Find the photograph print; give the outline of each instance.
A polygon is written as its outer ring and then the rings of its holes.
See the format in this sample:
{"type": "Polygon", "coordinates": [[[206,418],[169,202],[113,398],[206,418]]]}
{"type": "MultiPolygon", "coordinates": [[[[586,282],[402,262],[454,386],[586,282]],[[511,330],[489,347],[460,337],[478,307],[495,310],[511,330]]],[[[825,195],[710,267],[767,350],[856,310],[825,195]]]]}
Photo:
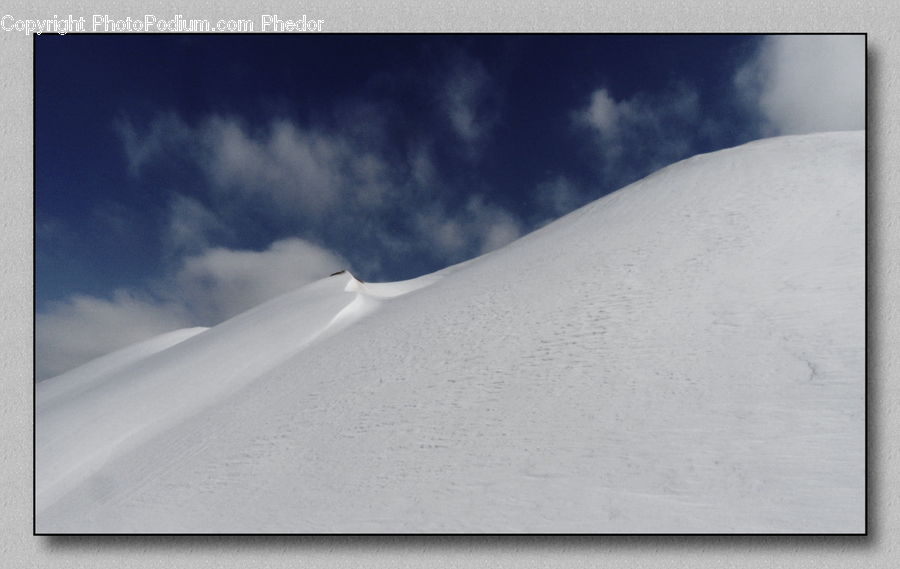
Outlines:
{"type": "Polygon", "coordinates": [[[866,36],[862,34],[277,34],[45,34],[34,37],[35,429],[34,532],[38,534],[862,534],[866,533],[866,36]]]}

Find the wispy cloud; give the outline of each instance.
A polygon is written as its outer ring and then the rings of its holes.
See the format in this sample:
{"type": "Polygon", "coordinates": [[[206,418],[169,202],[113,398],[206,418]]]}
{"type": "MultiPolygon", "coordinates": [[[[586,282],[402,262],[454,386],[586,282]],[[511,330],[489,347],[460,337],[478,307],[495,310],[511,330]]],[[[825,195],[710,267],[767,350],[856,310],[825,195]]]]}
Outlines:
{"type": "MultiPolygon", "coordinates": [[[[170,203],[164,241],[174,251],[191,252],[215,242],[208,239],[211,234],[233,233],[251,222],[246,216],[255,215],[254,223],[286,222],[338,250],[349,249],[349,258],[375,269],[379,261],[354,259],[352,248],[365,241],[370,258],[372,245],[392,254],[422,252],[449,263],[466,254],[477,254],[522,233],[522,224],[512,215],[478,195],[461,206],[451,207],[452,190],[448,189],[432,154],[433,143],[426,138],[410,146],[408,153],[387,155],[364,140],[380,140],[384,136],[371,132],[360,139],[346,135],[356,128],[339,126],[328,130],[301,127],[283,118],[252,129],[239,119],[213,115],[192,128],[173,115],[164,115],[154,124],[141,130],[131,127],[122,144],[139,150],[133,162],[140,164],[139,170],[165,155],[178,154],[194,161],[194,166],[203,173],[207,189],[204,202],[178,194],[170,203]],[[414,229],[416,237],[413,243],[400,244],[394,230],[398,225],[414,229]],[[144,132],[150,141],[143,141],[135,132],[144,132]],[[173,137],[164,136],[167,128],[173,128],[173,137]]],[[[370,131],[378,127],[376,122],[365,127],[370,131]]]]}
{"type": "Polygon", "coordinates": [[[172,150],[182,150],[191,138],[191,130],[176,113],[162,113],[153,120],[145,131],[140,131],[128,117],[120,117],[113,125],[123,143],[123,148],[128,165],[129,172],[134,176],[139,176],[143,168],[149,163],[163,157],[169,157],[168,152],[172,150]]]}
{"type": "Polygon", "coordinates": [[[587,105],[574,114],[575,123],[582,128],[586,127],[593,132],[603,182],[609,191],[634,180],[672,162],[692,154],[697,143],[710,133],[710,123],[703,115],[698,92],[688,85],[679,84],[671,88],[655,93],[639,93],[628,98],[616,99],[608,88],[598,88],[590,94],[587,105]]]}
{"type": "Polygon", "coordinates": [[[784,35],[765,38],[755,57],[736,72],[734,81],[741,97],[750,107],[758,110],[764,120],[761,135],[795,134],[835,130],[855,130],[865,128],[865,40],[864,36],[808,35],[784,35]]]}
{"type": "Polygon", "coordinates": [[[208,247],[216,236],[229,233],[228,228],[217,215],[198,200],[181,194],[175,193],[168,202],[162,238],[163,244],[170,255],[178,255],[188,253],[195,253],[208,247]]]}
{"type": "Polygon", "coordinates": [[[491,251],[509,243],[523,234],[523,225],[516,217],[502,207],[488,203],[483,196],[474,193],[459,209],[452,211],[438,205],[417,213],[415,218],[416,231],[431,244],[432,253],[454,262],[491,251]]]}
{"type": "Polygon", "coordinates": [[[562,175],[558,175],[550,180],[538,184],[535,190],[535,199],[538,209],[545,218],[538,221],[538,225],[542,225],[558,217],[567,213],[584,204],[587,198],[568,178],[562,175]]]}
{"type": "Polygon", "coordinates": [[[454,62],[443,86],[440,98],[449,124],[471,158],[479,154],[491,130],[496,125],[498,112],[497,92],[491,89],[490,78],[483,65],[476,60],[460,56],[454,62]]]}
{"type": "MultiPolygon", "coordinates": [[[[236,117],[212,115],[192,127],[174,113],[163,113],[141,128],[128,119],[120,119],[115,126],[122,141],[130,172],[139,177],[145,169],[174,159],[193,166],[204,174],[207,187],[224,199],[249,201],[295,215],[318,216],[346,206],[348,201],[381,202],[390,188],[389,169],[378,154],[369,150],[354,136],[344,134],[340,128],[329,130],[301,127],[286,119],[275,119],[253,128],[236,117]]],[[[347,128],[348,134],[359,130],[347,128]]]]}
{"type": "Polygon", "coordinates": [[[505,212],[500,212],[492,215],[483,226],[480,242],[480,253],[483,254],[500,248],[512,242],[522,235],[522,228],[515,218],[511,215],[505,212]]]}
{"type": "Polygon", "coordinates": [[[216,189],[240,193],[247,198],[271,200],[275,207],[294,208],[313,214],[322,214],[339,204],[342,191],[346,188],[345,167],[353,158],[351,151],[342,139],[309,130],[303,130],[286,120],[272,121],[264,133],[255,137],[235,119],[215,117],[204,123],[199,137],[207,154],[202,164],[216,189]]]}

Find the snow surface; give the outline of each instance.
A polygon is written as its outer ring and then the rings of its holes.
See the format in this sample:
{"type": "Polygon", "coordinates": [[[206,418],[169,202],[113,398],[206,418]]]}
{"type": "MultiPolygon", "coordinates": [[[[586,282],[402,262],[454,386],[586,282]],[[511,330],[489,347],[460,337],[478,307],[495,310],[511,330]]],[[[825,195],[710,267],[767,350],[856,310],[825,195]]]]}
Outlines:
{"type": "Polygon", "coordinates": [[[89,365],[36,385],[36,526],[38,532],[269,532],[310,533],[333,532],[672,532],[861,532],[865,530],[864,132],[778,137],[685,160],[572,213],[494,252],[421,278],[399,283],[361,283],[348,273],[322,279],[168,347],[85,376],[89,365]]]}

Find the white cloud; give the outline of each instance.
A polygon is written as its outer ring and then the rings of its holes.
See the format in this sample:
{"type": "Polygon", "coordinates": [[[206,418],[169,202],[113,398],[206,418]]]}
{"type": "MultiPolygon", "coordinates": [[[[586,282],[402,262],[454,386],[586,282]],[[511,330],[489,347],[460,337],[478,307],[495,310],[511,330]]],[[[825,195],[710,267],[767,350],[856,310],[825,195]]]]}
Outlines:
{"type": "Polygon", "coordinates": [[[450,260],[455,260],[464,255],[468,242],[468,238],[461,222],[448,216],[445,212],[439,211],[435,208],[427,212],[420,212],[416,217],[416,229],[423,238],[423,243],[428,243],[432,254],[450,260]]]}
{"type": "Polygon", "coordinates": [[[365,126],[367,136],[354,136],[362,127],[338,128],[330,132],[312,128],[303,128],[288,120],[273,120],[258,128],[253,128],[233,117],[211,116],[192,128],[174,114],[161,114],[140,131],[128,120],[119,120],[116,126],[123,143],[131,172],[138,176],[146,166],[176,160],[195,166],[204,174],[211,193],[210,200],[233,206],[240,202],[252,203],[256,210],[264,209],[283,218],[321,221],[322,216],[357,206],[368,209],[381,207],[395,195],[391,169],[382,157],[368,149],[365,142],[378,138],[374,125],[365,126]]]}
{"type": "Polygon", "coordinates": [[[592,93],[590,105],[586,111],[584,117],[587,122],[592,125],[603,135],[607,137],[613,137],[618,133],[619,117],[627,112],[629,103],[625,102],[620,103],[616,103],[605,88],[601,88],[592,93]]]}
{"type": "Polygon", "coordinates": [[[697,138],[706,134],[708,125],[703,116],[698,93],[692,87],[682,84],[658,93],[641,93],[617,101],[607,89],[599,88],[591,93],[588,105],[574,114],[575,122],[592,130],[595,134],[603,180],[612,189],[617,189],[618,185],[629,182],[690,154],[697,138]]]}
{"type": "Polygon", "coordinates": [[[437,178],[435,166],[432,157],[430,148],[421,145],[412,149],[407,159],[410,173],[410,177],[415,186],[416,190],[429,187],[435,184],[437,178]]]}
{"type": "Polygon", "coordinates": [[[514,215],[500,207],[486,202],[485,198],[479,195],[472,195],[459,211],[449,212],[444,207],[434,206],[416,215],[415,221],[416,231],[421,237],[421,242],[432,255],[447,262],[457,262],[468,256],[482,254],[506,245],[523,234],[521,225],[514,215]]]}
{"type": "Polygon", "coordinates": [[[274,121],[266,132],[254,137],[235,120],[217,117],[205,122],[199,139],[203,141],[207,156],[202,165],[217,188],[242,194],[247,198],[271,199],[274,206],[315,214],[320,214],[337,205],[345,185],[342,175],[344,164],[353,157],[346,144],[338,138],[300,129],[288,121],[274,121]]]}
{"type": "Polygon", "coordinates": [[[522,229],[514,216],[503,208],[486,202],[482,196],[476,194],[470,197],[466,205],[464,217],[468,232],[472,235],[478,244],[478,254],[483,254],[506,245],[519,237],[522,233],[522,229]]]}
{"type": "Polygon", "coordinates": [[[176,254],[186,252],[194,252],[208,248],[211,235],[216,234],[226,233],[227,229],[221,220],[212,211],[197,200],[180,194],[175,194],[169,202],[165,228],[163,232],[163,242],[169,252],[176,254]]]}
{"type": "Polygon", "coordinates": [[[146,132],[140,134],[131,121],[125,117],[115,122],[114,127],[122,140],[130,173],[135,176],[139,175],[143,167],[148,163],[166,154],[169,149],[179,149],[190,140],[191,130],[175,113],[166,113],[158,116],[150,124],[146,132]]]}
{"type": "Polygon", "coordinates": [[[468,58],[461,58],[454,66],[444,86],[441,99],[446,116],[454,132],[467,147],[470,155],[476,155],[485,137],[496,121],[495,110],[489,88],[489,77],[482,64],[468,58]]]}
{"type": "Polygon", "coordinates": [[[185,259],[177,272],[156,285],[157,298],[144,297],[126,290],[119,290],[109,299],[78,295],[52,305],[36,317],[37,378],[51,377],[107,353],[165,332],[189,326],[214,324],[276,296],[327,276],[332,272],[349,266],[340,256],[307,241],[292,238],[274,242],[264,251],[238,250],[212,248],[185,259]]]}
{"type": "Polygon", "coordinates": [[[744,100],[757,107],[766,121],[762,134],[795,134],[836,130],[855,130],[865,128],[865,38],[861,36],[811,35],[785,35],[768,37],[764,40],[756,57],[738,71],[735,77],[735,84],[744,100]]]}
{"type": "Polygon", "coordinates": [[[536,188],[536,202],[542,214],[549,215],[552,219],[567,213],[584,204],[585,199],[576,187],[564,176],[558,176],[552,180],[539,184],[536,188]]]}
{"type": "Polygon", "coordinates": [[[389,171],[387,165],[380,159],[372,153],[366,153],[354,157],[348,166],[349,172],[352,176],[349,189],[356,204],[367,210],[378,209],[395,196],[394,187],[389,181],[389,171]]]}
{"type": "Polygon", "coordinates": [[[51,377],[80,364],[107,353],[153,336],[189,325],[189,319],[180,306],[169,302],[160,302],[140,298],[127,291],[121,290],[116,292],[110,300],[77,295],[64,302],[52,305],[49,310],[36,315],[36,373],[38,378],[51,377]]]}
{"type": "Polygon", "coordinates": [[[225,248],[212,248],[199,255],[186,258],[175,278],[176,288],[171,292],[183,301],[188,308],[197,324],[214,324],[281,294],[300,287],[342,268],[349,268],[347,262],[338,255],[314,244],[297,238],[291,238],[274,242],[265,251],[234,250],[225,248]]]}
{"type": "Polygon", "coordinates": [[[495,217],[487,226],[481,244],[480,253],[486,253],[506,245],[517,239],[522,233],[518,223],[511,215],[504,213],[495,217]]]}

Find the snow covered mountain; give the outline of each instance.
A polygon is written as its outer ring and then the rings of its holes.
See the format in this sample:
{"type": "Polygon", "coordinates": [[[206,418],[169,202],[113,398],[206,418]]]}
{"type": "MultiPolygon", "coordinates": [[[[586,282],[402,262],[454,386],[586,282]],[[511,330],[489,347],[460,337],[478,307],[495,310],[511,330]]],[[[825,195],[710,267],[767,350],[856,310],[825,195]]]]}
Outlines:
{"type": "Polygon", "coordinates": [[[865,531],[865,444],[865,143],[862,131],[772,138],[685,160],[571,213],[499,250],[424,277],[398,283],[362,283],[348,273],[328,277],[257,307],[210,329],[185,331],[122,356],[115,354],[36,385],[36,526],[38,532],[290,532],[590,532],[845,532],[865,531]]]}

